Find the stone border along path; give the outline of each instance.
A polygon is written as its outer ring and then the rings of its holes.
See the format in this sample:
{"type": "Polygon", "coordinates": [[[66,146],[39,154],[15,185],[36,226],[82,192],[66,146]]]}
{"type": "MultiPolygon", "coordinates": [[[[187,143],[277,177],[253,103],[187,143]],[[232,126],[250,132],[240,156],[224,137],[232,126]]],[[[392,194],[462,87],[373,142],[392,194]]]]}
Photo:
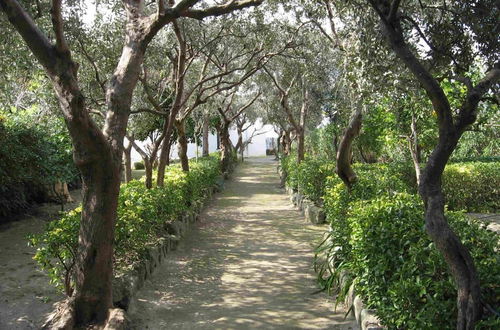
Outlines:
{"type": "Polygon", "coordinates": [[[312,267],[314,246],[319,242],[325,230],[325,226],[316,226],[306,223],[301,215],[290,204],[287,197],[279,187],[279,179],[276,175],[276,163],[269,158],[249,158],[233,172],[233,179],[226,183],[226,188],[202,213],[199,220],[180,242],[177,250],[170,253],[151,278],[135,296],[128,311],[133,329],[326,329],[358,329],[355,320],[344,318],[345,310],[341,305],[334,311],[334,300],[323,292],[319,293],[312,267]]]}
{"type": "MultiPolygon", "coordinates": [[[[366,309],[365,305],[360,296],[357,295],[354,284],[351,284],[344,300],[344,306],[350,309],[350,315],[354,317],[362,330],[378,330],[387,329],[381,325],[380,319],[376,315],[376,310],[370,309],[366,309]]],[[[301,213],[305,217],[305,221],[315,224],[320,224],[325,222],[325,214],[323,209],[314,205],[314,203],[301,194],[296,192],[291,188],[285,184],[285,191],[290,195],[290,201],[301,213]]],[[[348,271],[341,271],[339,285],[341,289],[345,289],[346,283],[346,277],[348,277],[348,271]]],[[[278,170],[281,183],[285,182],[282,173],[278,170]]]]}

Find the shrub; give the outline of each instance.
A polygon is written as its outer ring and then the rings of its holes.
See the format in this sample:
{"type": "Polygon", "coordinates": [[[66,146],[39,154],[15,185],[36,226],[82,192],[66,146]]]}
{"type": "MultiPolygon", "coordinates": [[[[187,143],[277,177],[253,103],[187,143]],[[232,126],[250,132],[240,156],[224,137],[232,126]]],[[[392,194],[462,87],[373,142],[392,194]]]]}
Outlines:
{"type": "Polygon", "coordinates": [[[287,156],[283,155],[280,158],[280,165],[281,169],[285,175],[286,177],[286,184],[293,189],[296,190],[298,189],[298,174],[297,169],[298,169],[296,161],[296,156],[295,154],[291,154],[287,156]]]}
{"type": "MultiPolygon", "coordinates": [[[[450,210],[464,210],[468,212],[498,212],[500,208],[500,163],[497,158],[493,157],[489,159],[484,158],[480,161],[458,162],[452,163],[447,165],[443,173],[442,186],[446,204],[450,210]]],[[[417,193],[417,187],[414,166],[410,163],[390,163],[390,170],[404,181],[413,193],[417,193]]],[[[424,170],[424,164],[421,169],[424,170]]]]}
{"type": "MultiPolygon", "coordinates": [[[[119,273],[131,267],[144,256],[148,246],[155,244],[166,231],[166,224],[175,220],[195,201],[202,198],[205,190],[214,184],[220,172],[219,160],[215,157],[206,157],[190,164],[192,170],[188,173],[183,172],[178,164],[167,167],[164,186],[151,189],[146,189],[143,182],[135,180],[121,186],[117,214],[117,221],[115,234],[114,269],[119,273]]],[[[49,223],[45,232],[30,237],[30,244],[38,248],[34,258],[48,273],[53,284],[60,288],[64,288],[67,294],[71,295],[73,284],[71,280],[75,256],[78,243],[78,233],[81,215],[81,207],[66,213],[59,219],[49,223]]]]}
{"type": "Polygon", "coordinates": [[[206,195],[204,190],[208,187],[215,185],[215,184],[220,173],[219,168],[219,163],[220,161],[217,156],[211,156],[204,158],[197,162],[192,162],[190,165],[190,171],[188,174],[189,189],[190,189],[192,198],[194,201],[202,199],[206,195]]]}
{"type": "MultiPolygon", "coordinates": [[[[447,267],[441,255],[424,232],[423,206],[418,196],[405,194],[395,194],[395,196],[378,198],[370,202],[358,203],[348,220],[352,233],[350,240],[352,248],[350,255],[344,260],[355,277],[356,289],[362,296],[368,308],[375,308],[383,323],[390,328],[413,329],[450,329],[454,327],[456,308],[456,291],[451,277],[448,273],[447,267]]],[[[482,298],[485,303],[498,306],[497,298],[500,293],[500,259],[496,251],[500,242],[496,234],[482,229],[480,225],[462,214],[448,212],[447,217],[451,226],[472,254],[478,270],[482,287],[482,298]]]]}
{"type": "Polygon", "coordinates": [[[311,200],[322,204],[322,200],[325,193],[325,188],[327,177],[332,175],[335,170],[335,164],[329,160],[319,159],[313,159],[307,158],[299,164],[296,171],[292,173],[297,176],[294,180],[296,180],[298,189],[303,194],[311,200]]]}
{"type": "Polygon", "coordinates": [[[26,124],[0,119],[0,222],[12,215],[23,211],[36,201],[44,201],[45,197],[46,186],[60,181],[67,182],[74,180],[78,173],[72,161],[71,143],[66,133],[62,131],[57,134],[53,132],[49,134],[44,128],[31,127],[26,124]]]}
{"type": "Polygon", "coordinates": [[[393,195],[398,192],[408,192],[412,189],[406,184],[400,178],[395,172],[391,170],[390,165],[384,164],[358,164],[353,167],[358,177],[358,181],[349,190],[335,173],[327,178],[324,198],[325,202],[327,218],[330,222],[345,219],[350,216],[352,209],[352,203],[358,201],[366,201],[381,196],[393,195]]]}
{"type": "Polygon", "coordinates": [[[443,176],[443,190],[448,208],[452,210],[465,210],[469,212],[497,212],[500,208],[500,162],[468,162],[466,163],[456,163],[448,165],[445,169],[443,176]]]}
{"type": "Polygon", "coordinates": [[[349,190],[336,174],[329,176],[326,181],[324,200],[324,208],[327,220],[331,228],[325,241],[317,248],[317,253],[327,258],[322,262],[318,262],[316,266],[320,281],[325,275],[329,278],[323,284],[329,288],[334,285],[345,261],[351,253],[351,245],[350,240],[352,227],[348,224],[348,219],[357,209],[357,203],[367,202],[379,196],[392,196],[399,192],[407,192],[411,190],[390,168],[387,164],[359,164],[354,166],[359,179],[349,190]],[[334,272],[328,276],[325,274],[334,272]]]}
{"type": "Polygon", "coordinates": [[[145,168],[144,162],[142,161],[138,161],[140,162],[134,162],[134,169],[137,170],[144,170],[145,168]]]}

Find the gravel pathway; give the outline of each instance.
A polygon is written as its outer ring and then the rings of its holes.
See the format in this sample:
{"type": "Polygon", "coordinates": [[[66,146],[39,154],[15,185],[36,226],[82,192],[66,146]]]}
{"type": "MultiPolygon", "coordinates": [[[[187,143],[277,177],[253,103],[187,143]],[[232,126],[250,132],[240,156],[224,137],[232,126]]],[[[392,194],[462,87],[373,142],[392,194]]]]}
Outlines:
{"type": "MultiPolygon", "coordinates": [[[[49,283],[49,277],[40,270],[36,262],[32,259],[35,253],[35,248],[28,246],[27,241],[28,234],[42,233],[48,221],[59,217],[60,205],[47,203],[34,207],[29,213],[22,216],[16,221],[0,225],[0,330],[14,330],[39,329],[45,318],[54,308],[54,303],[63,299],[63,295],[57,291],[53,285],[49,283]]],[[[81,200],[80,190],[70,192],[75,202],[66,205],[66,210],[76,207],[81,200]]]]}
{"type": "Polygon", "coordinates": [[[332,298],[323,293],[315,293],[318,289],[312,267],[314,246],[322,236],[325,227],[306,224],[299,212],[293,209],[279,184],[275,162],[267,158],[249,159],[237,168],[232,181],[226,183],[226,189],[213,200],[203,213],[200,220],[182,241],[179,247],[157,270],[152,280],[148,281],[133,301],[130,311],[133,329],[358,329],[353,320],[344,318],[345,310],[340,305],[335,312],[332,298]]]}

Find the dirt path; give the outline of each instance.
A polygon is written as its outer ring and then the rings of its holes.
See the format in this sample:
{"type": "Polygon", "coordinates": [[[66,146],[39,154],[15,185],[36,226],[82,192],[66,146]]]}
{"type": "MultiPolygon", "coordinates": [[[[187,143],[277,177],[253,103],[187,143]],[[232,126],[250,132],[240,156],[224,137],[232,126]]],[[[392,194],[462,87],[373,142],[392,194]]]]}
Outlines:
{"type": "Polygon", "coordinates": [[[206,209],[197,225],[183,240],[178,250],[157,270],[152,282],[146,283],[133,302],[130,312],[134,329],[328,329],[357,329],[354,321],[342,318],[345,312],[340,306],[335,313],[333,301],[325,293],[313,294],[318,289],[312,267],[313,256],[312,249],[326,228],[306,224],[300,214],[291,207],[287,197],[278,187],[279,181],[275,171],[276,163],[268,159],[251,159],[237,169],[233,181],[226,184],[226,189],[206,209]]]}
{"type": "MultiPolygon", "coordinates": [[[[27,245],[27,235],[42,232],[46,225],[47,221],[58,217],[60,206],[55,204],[44,204],[35,208],[28,214],[23,216],[17,221],[1,225],[0,230],[0,330],[39,329],[42,322],[47,314],[53,310],[53,304],[63,298],[49,282],[49,278],[39,269],[36,263],[32,258],[36,250],[27,245]]],[[[78,191],[73,191],[72,196],[77,202],[66,205],[66,209],[75,208],[81,199],[78,191]]]]}

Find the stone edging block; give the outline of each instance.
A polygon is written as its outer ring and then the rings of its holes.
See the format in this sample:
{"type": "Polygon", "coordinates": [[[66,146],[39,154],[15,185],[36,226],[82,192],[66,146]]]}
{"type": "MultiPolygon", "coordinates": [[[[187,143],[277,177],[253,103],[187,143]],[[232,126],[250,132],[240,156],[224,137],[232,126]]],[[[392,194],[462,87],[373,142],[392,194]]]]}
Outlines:
{"type": "MultiPolygon", "coordinates": [[[[167,256],[169,252],[175,250],[181,238],[185,236],[192,224],[197,221],[202,210],[212,197],[214,193],[222,191],[224,187],[224,178],[220,176],[214,186],[206,189],[203,200],[197,201],[175,221],[165,223],[165,230],[170,233],[158,239],[158,244],[147,249],[146,258],[136,264],[132,270],[114,277],[113,282],[113,304],[118,311],[113,314],[113,324],[128,324],[124,310],[128,310],[133,297],[144,285],[144,281],[151,277],[155,270],[167,256]]],[[[112,326],[109,321],[106,329],[125,329],[118,327],[112,326]]]]}
{"type": "Polygon", "coordinates": [[[307,221],[313,224],[322,224],[326,223],[326,215],[323,208],[316,206],[314,202],[308,199],[303,195],[299,192],[295,192],[292,188],[285,184],[285,190],[290,197],[290,202],[300,210],[305,217],[306,221],[307,221]]]}

